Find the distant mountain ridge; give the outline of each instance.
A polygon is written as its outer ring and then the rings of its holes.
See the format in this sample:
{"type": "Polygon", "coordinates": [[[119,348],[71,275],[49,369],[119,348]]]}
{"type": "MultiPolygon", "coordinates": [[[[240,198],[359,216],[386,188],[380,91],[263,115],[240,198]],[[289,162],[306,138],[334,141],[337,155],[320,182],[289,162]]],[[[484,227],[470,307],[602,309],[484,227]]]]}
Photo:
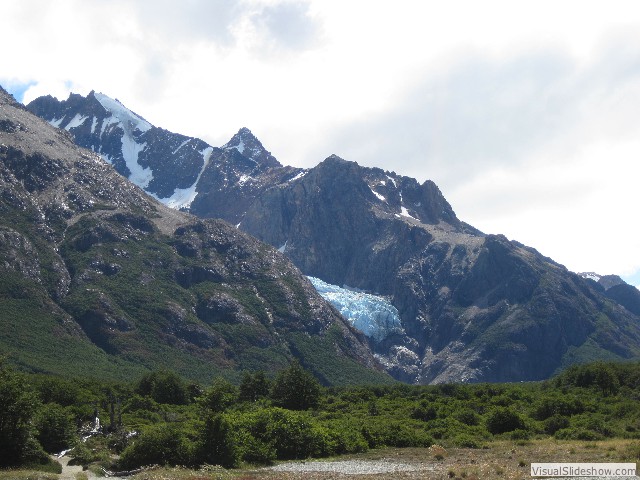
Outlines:
{"type": "MultiPolygon", "coordinates": [[[[367,378],[372,382],[392,380],[382,372],[362,335],[354,330],[317,292],[295,266],[275,249],[219,220],[204,220],[162,205],[119,174],[97,154],[74,145],[70,133],[53,127],[28,111],[0,88],[0,355],[24,369],[75,376],[99,376],[106,379],[129,379],[151,369],[168,368],[197,381],[210,381],[215,374],[238,378],[243,370],[279,371],[295,357],[326,384],[352,383],[354,378],[367,378]]],[[[138,143],[143,141],[152,149],[153,127],[130,112],[105,113],[94,95],[86,108],[95,110],[94,117],[70,110],[55,120],[122,147],[132,145],[130,139],[114,135],[115,125],[138,143]]],[[[136,174],[126,151],[120,156],[106,145],[93,146],[136,174]]],[[[195,159],[208,147],[193,140],[195,154],[180,158],[195,159]]],[[[167,134],[156,138],[174,138],[174,151],[180,147],[179,138],[167,134]]]]}
{"type": "MultiPolygon", "coordinates": [[[[154,172],[145,189],[173,207],[182,207],[199,216],[222,218],[279,249],[305,273],[334,285],[346,286],[385,296],[399,312],[403,328],[382,339],[370,340],[378,358],[395,378],[416,383],[455,381],[509,381],[541,379],[572,363],[598,359],[622,359],[640,356],[640,322],[633,292],[611,295],[602,286],[571,272],[535,250],[499,235],[486,235],[459,219],[434,182],[423,182],[378,168],[367,168],[332,155],[312,169],[283,168],[246,128],[220,149],[186,137],[152,136],[155,126],[145,131],[132,129],[139,165],[154,172]],[[179,145],[197,145],[194,164],[180,158],[179,145]],[[172,204],[169,198],[185,187],[193,194],[186,202],[172,204]],[[189,178],[182,183],[167,180],[179,175],[189,178]],[[201,152],[210,148],[208,164],[201,152]],[[192,173],[176,174],[181,168],[192,173]]],[[[47,97],[35,100],[27,108],[53,123],[60,121],[78,143],[103,154],[108,146],[130,145],[126,126],[98,138],[107,143],[92,143],[99,122],[75,105],[84,103],[74,96],[63,102],[47,97]]],[[[91,93],[83,102],[94,104],[91,93]]],[[[118,160],[117,151],[107,154],[118,160]]]]}

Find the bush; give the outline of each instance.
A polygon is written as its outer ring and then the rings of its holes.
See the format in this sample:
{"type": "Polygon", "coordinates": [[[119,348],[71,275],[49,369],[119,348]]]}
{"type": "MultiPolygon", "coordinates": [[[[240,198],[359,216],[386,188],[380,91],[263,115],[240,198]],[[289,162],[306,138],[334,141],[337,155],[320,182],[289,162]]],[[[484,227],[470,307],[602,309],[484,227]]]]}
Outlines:
{"type": "Polygon", "coordinates": [[[517,413],[510,409],[505,407],[499,407],[491,411],[486,421],[487,430],[494,435],[512,431],[519,429],[525,429],[525,425],[523,420],[517,413]]]}
{"type": "Polygon", "coordinates": [[[226,468],[230,468],[237,467],[240,461],[241,455],[241,451],[236,439],[233,434],[233,430],[228,420],[221,413],[207,418],[200,432],[200,439],[196,455],[196,463],[200,464],[205,463],[216,465],[221,465],[226,468]]]}
{"type": "Polygon", "coordinates": [[[530,431],[522,429],[518,429],[511,431],[509,434],[509,438],[513,440],[527,440],[531,439],[532,435],[530,431]]]}
{"type": "Polygon", "coordinates": [[[474,411],[470,409],[466,408],[461,410],[454,414],[454,418],[455,418],[462,423],[469,426],[476,426],[480,424],[481,417],[474,411]]]}
{"type": "Polygon", "coordinates": [[[148,428],[130,445],[123,450],[118,466],[124,469],[131,469],[149,465],[194,465],[192,442],[188,439],[184,431],[171,424],[164,424],[148,428]]]}
{"type": "Polygon", "coordinates": [[[456,446],[462,448],[471,448],[476,449],[481,448],[481,444],[478,439],[468,434],[462,433],[457,435],[452,439],[452,443],[456,446]]]}
{"type": "Polygon", "coordinates": [[[246,371],[243,376],[242,382],[239,388],[239,401],[254,402],[260,399],[268,396],[271,388],[270,382],[262,371],[252,374],[246,371]]]}
{"type": "Polygon", "coordinates": [[[350,422],[344,421],[334,421],[324,425],[326,429],[327,445],[327,449],[323,454],[328,456],[341,454],[354,453],[361,453],[367,451],[369,446],[360,429],[355,425],[350,422]]]}
{"type": "Polygon", "coordinates": [[[143,396],[149,396],[158,403],[178,405],[183,405],[188,403],[189,399],[189,392],[187,386],[181,378],[173,372],[164,370],[151,372],[143,376],[136,387],[135,392],[143,396]]]}
{"type": "Polygon", "coordinates": [[[311,373],[303,369],[301,365],[297,362],[293,362],[289,368],[282,371],[276,378],[272,389],[271,396],[275,404],[281,407],[292,410],[304,410],[317,407],[322,390],[320,384],[311,373]]]}
{"type": "Polygon", "coordinates": [[[109,454],[108,450],[92,449],[84,442],[79,442],[73,449],[71,453],[73,458],[69,461],[69,465],[79,465],[86,466],[94,462],[109,460],[109,454]]]}
{"type": "Polygon", "coordinates": [[[544,420],[555,415],[570,416],[584,412],[585,407],[582,401],[574,397],[562,396],[564,397],[554,396],[549,397],[545,397],[537,404],[533,413],[533,417],[539,420],[544,420]]]}
{"type": "Polygon", "coordinates": [[[272,465],[277,458],[277,453],[275,448],[271,443],[267,443],[253,436],[247,431],[241,431],[236,433],[236,437],[239,445],[241,458],[245,461],[253,464],[268,465],[272,465]]]}
{"type": "Polygon", "coordinates": [[[241,427],[263,444],[272,446],[276,453],[278,459],[293,459],[319,456],[328,450],[326,433],[307,412],[296,412],[276,407],[262,409],[242,415],[237,421],[241,427]]]}
{"type": "Polygon", "coordinates": [[[51,453],[57,453],[62,451],[71,447],[76,440],[76,427],[73,417],[62,407],[55,403],[51,403],[45,405],[40,409],[35,417],[35,425],[37,432],[36,437],[46,452],[51,453]]]}
{"type": "Polygon", "coordinates": [[[34,457],[41,458],[42,449],[33,439],[31,433],[31,422],[38,405],[36,394],[28,388],[23,378],[4,366],[0,359],[0,467],[16,466],[34,457]]]}
{"type": "Polygon", "coordinates": [[[411,414],[411,418],[427,422],[436,418],[437,418],[437,411],[434,406],[429,404],[426,400],[422,400],[419,405],[414,408],[411,414]]]}
{"type": "Polygon", "coordinates": [[[569,418],[559,415],[555,415],[548,418],[544,421],[544,428],[545,432],[551,435],[555,434],[559,430],[568,428],[570,424],[569,418]]]}
{"type": "Polygon", "coordinates": [[[427,447],[434,443],[433,437],[424,430],[418,428],[414,425],[409,424],[405,421],[393,421],[380,419],[380,420],[366,423],[362,428],[362,435],[366,440],[370,448],[385,447],[427,447]]]}
{"type": "Polygon", "coordinates": [[[595,432],[581,428],[567,428],[558,430],[554,435],[554,438],[561,440],[579,440],[590,441],[601,440],[602,436],[595,432]]]}
{"type": "Polygon", "coordinates": [[[216,377],[213,381],[211,387],[205,391],[204,396],[199,400],[202,406],[214,412],[222,412],[237,402],[238,398],[238,392],[236,387],[224,378],[220,377],[216,377]]]}

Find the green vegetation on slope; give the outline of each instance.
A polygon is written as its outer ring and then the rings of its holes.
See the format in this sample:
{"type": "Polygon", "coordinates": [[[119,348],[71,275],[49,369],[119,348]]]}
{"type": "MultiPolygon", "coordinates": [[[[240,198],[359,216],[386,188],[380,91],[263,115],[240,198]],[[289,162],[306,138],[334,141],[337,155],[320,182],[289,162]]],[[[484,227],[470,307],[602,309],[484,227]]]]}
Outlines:
{"type": "MultiPolygon", "coordinates": [[[[640,439],[640,363],[597,363],[570,368],[552,380],[536,383],[502,384],[451,384],[431,386],[387,385],[368,385],[324,388],[310,373],[296,363],[273,377],[260,373],[245,373],[238,387],[219,376],[208,386],[188,383],[172,372],[159,371],[144,375],[134,384],[113,383],[105,384],[94,381],[74,382],[51,376],[18,374],[2,368],[0,378],[0,390],[6,405],[28,402],[19,423],[23,428],[1,431],[0,448],[31,445],[51,451],[76,445],[73,455],[79,464],[97,463],[111,469],[130,469],[149,464],[195,466],[212,463],[234,468],[244,464],[269,464],[277,460],[332,456],[385,447],[427,447],[437,443],[445,447],[479,448],[495,440],[525,441],[548,438],[577,441],[592,441],[613,438],[640,439]],[[104,427],[103,434],[82,443],[69,425],[88,424],[93,418],[97,409],[104,427]],[[114,452],[119,454],[119,461],[109,459],[114,452]],[[133,429],[137,435],[127,435],[133,429]]],[[[15,415],[15,409],[0,410],[0,424],[8,424],[4,417],[15,415]]]]}

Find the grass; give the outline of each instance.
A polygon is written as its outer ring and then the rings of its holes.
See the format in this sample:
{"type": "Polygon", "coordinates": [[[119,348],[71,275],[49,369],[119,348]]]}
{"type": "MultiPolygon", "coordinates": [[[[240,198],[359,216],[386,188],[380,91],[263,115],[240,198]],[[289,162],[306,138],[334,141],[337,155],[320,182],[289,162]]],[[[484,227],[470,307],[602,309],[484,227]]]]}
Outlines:
{"type": "MultiPolygon", "coordinates": [[[[632,462],[628,452],[638,449],[638,443],[630,440],[608,440],[600,442],[558,441],[551,439],[529,441],[524,445],[511,441],[491,441],[484,449],[444,448],[437,446],[426,448],[382,448],[332,459],[338,461],[350,460],[394,462],[416,466],[417,471],[398,474],[359,475],[348,475],[349,480],[382,480],[399,478],[408,479],[443,479],[447,478],[470,479],[530,479],[530,464],[536,462],[594,462],[599,463],[632,462]]],[[[226,470],[221,467],[208,466],[195,470],[179,467],[154,468],[133,476],[132,480],[299,480],[305,479],[326,480],[337,478],[334,472],[314,472],[286,473],[246,465],[238,470],[226,470]]],[[[0,475],[0,480],[17,479],[48,480],[55,477],[31,471],[34,476],[30,477],[28,472],[18,472],[15,477],[0,475]]]]}
{"type": "Polygon", "coordinates": [[[0,480],[57,480],[60,476],[56,474],[27,470],[9,470],[1,471],[0,469],[0,480]]]}
{"type": "MultiPolygon", "coordinates": [[[[413,465],[418,469],[414,472],[404,472],[396,478],[409,479],[443,479],[447,478],[478,479],[530,479],[530,464],[536,462],[584,462],[597,463],[630,462],[638,461],[639,444],[636,440],[614,439],[598,442],[560,441],[548,438],[530,441],[524,444],[518,442],[499,440],[489,442],[484,449],[446,448],[435,446],[424,448],[386,448],[371,450],[364,453],[341,456],[332,460],[386,461],[413,465]]],[[[227,470],[217,466],[205,466],[200,469],[189,469],[181,467],[166,467],[149,469],[129,478],[136,480],[294,480],[300,479],[325,480],[337,478],[335,473],[275,472],[267,468],[259,468],[246,465],[238,470],[227,470]]],[[[26,470],[0,471],[0,480],[56,480],[58,475],[26,470]]],[[[349,480],[371,479],[372,475],[348,475],[349,480]]]]}

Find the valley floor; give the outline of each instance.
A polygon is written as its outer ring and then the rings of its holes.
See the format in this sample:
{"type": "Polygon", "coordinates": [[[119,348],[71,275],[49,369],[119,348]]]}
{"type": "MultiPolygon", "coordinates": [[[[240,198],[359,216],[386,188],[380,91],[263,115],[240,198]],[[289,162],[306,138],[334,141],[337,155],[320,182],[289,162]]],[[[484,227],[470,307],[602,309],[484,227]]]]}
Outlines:
{"type": "Polygon", "coordinates": [[[332,459],[282,462],[273,467],[224,470],[218,467],[211,467],[196,471],[176,468],[152,470],[130,477],[134,480],[277,480],[325,480],[334,479],[357,480],[390,479],[463,479],[467,480],[488,479],[530,479],[530,464],[537,462],[583,462],[594,463],[639,462],[640,442],[628,440],[611,440],[594,442],[574,441],[560,441],[548,439],[516,442],[512,441],[493,441],[481,449],[445,448],[437,446],[426,448],[398,448],[373,450],[363,454],[345,456],[332,459]]]}
{"type": "MultiPolygon", "coordinates": [[[[535,462],[582,462],[595,463],[638,462],[640,458],[640,443],[636,440],[611,440],[594,442],[572,441],[561,441],[548,439],[528,441],[493,441],[481,449],[445,448],[437,446],[426,448],[398,448],[373,450],[363,454],[345,456],[332,459],[281,462],[272,467],[261,467],[226,470],[219,467],[206,467],[200,470],[192,470],[180,468],[162,468],[152,469],[128,478],[132,480],[325,480],[334,479],[357,480],[392,479],[444,479],[448,480],[457,479],[473,480],[482,479],[530,479],[530,463],[535,462]]],[[[0,480],[80,480],[97,477],[92,473],[66,470],[60,475],[31,472],[0,472],[0,480]]]]}

